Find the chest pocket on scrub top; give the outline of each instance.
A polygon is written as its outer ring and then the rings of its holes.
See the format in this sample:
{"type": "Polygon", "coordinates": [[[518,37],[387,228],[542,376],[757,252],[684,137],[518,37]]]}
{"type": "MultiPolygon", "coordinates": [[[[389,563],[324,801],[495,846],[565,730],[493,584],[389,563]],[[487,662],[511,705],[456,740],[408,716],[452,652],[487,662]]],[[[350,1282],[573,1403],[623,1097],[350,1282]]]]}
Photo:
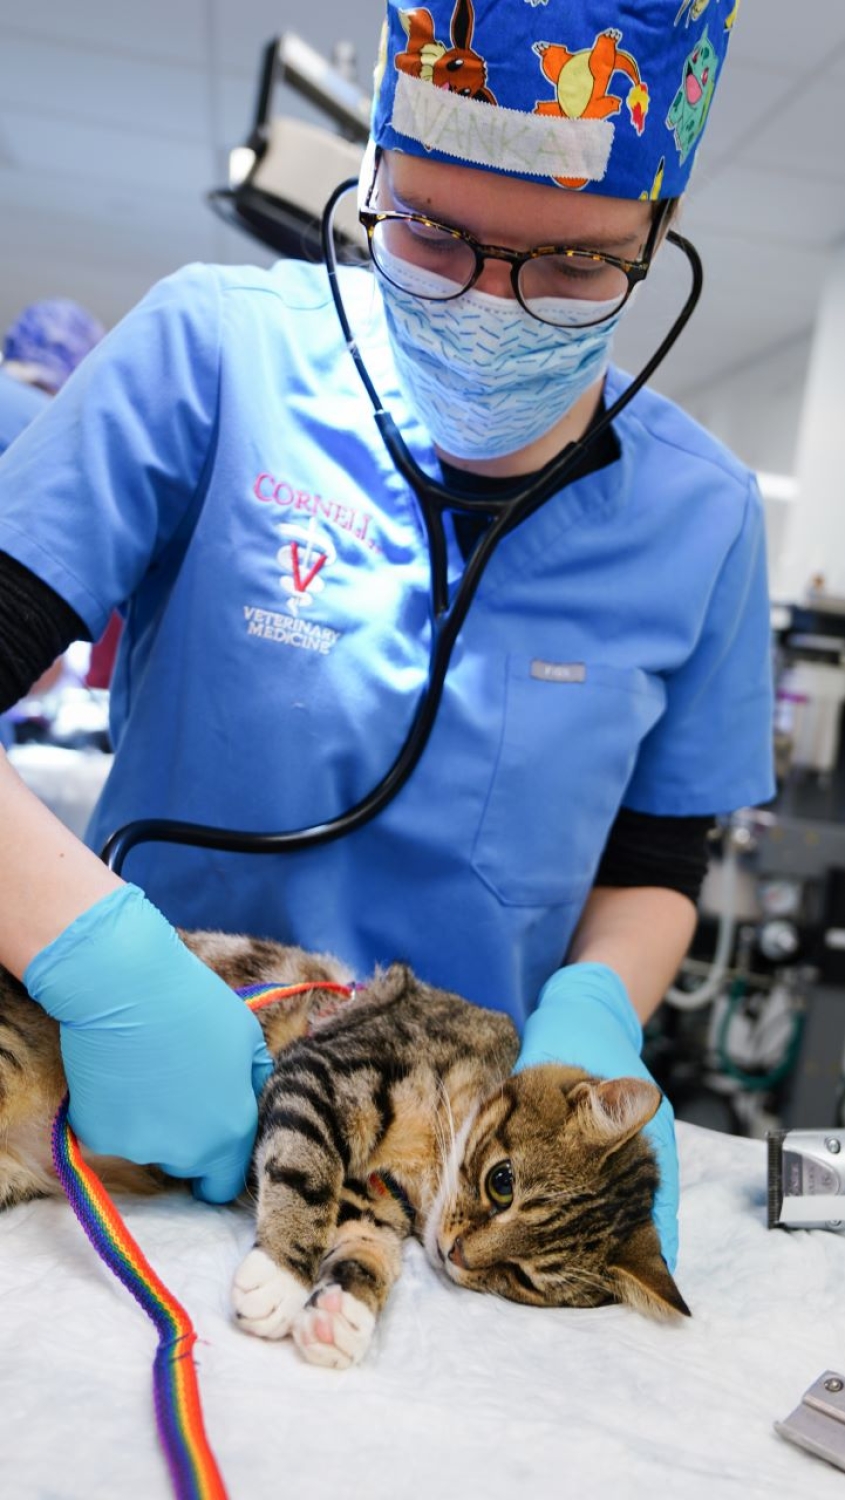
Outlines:
{"type": "Polygon", "coordinates": [[[666,706],[663,682],[638,668],[619,668],[591,663],[556,664],[520,656],[509,656],[500,745],[471,860],[475,871],[506,905],[558,905],[580,899],[587,889],[617,809],[632,774],[640,744],[666,706]]]}

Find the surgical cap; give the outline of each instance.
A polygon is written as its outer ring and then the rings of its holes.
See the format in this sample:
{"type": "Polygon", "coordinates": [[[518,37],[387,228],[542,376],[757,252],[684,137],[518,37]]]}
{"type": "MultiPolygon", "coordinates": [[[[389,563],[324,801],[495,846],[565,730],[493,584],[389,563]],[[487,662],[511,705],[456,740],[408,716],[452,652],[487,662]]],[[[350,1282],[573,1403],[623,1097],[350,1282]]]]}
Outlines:
{"type": "Polygon", "coordinates": [[[3,359],[27,366],[32,381],[55,393],[60,389],[83,358],[104,337],[105,329],[93,315],[73,300],[62,298],[40,300],[26,307],[8,329],[3,342],[3,359]]]}
{"type": "Polygon", "coordinates": [[[724,62],[740,0],[473,0],[436,0],[426,8],[404,9],[390,0],[376,75],[372,136],[377,145],[434,159],[491,169],[520,177],[557,182],[561,187],[632,199],[679,197],[687,184],[724,62]]]}

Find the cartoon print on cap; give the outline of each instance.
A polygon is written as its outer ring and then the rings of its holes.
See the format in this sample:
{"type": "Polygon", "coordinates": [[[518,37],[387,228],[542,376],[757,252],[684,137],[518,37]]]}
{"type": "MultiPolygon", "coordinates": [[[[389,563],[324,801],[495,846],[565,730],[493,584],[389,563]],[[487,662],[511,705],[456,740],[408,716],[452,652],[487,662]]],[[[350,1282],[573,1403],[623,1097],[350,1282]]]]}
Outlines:
{"type": "MultiPolygon", "coordinates": [[[[571,119],[605,119],[620,112],[622,98],[607,92],[614,73],[623,72],[633,83],[626,100],[631,123],[639,136],[643,132],[649,101],[648,89],[633,55],[619,48],[623,33],[613,27],[597,35],[592,46],[573,53],[563,44],[540,42],[533,43],[533,50],[539,57],[543,73],[556,88],[555,101],[539,101],[535,106],[535,114],[556,115],[571,119]]],[[[567,188],[582,188],[588,179],[556,177],[555,181],[567,188]]]]}
{"type": "MultiPolygon", "coordinates": [[[[675,19],[674,25],[677,26],[686,12],[686,19],[685,24],[688,28],[691,22],[699,21],[712,0],[683,0],[675,19]]],[[[735,0],[733,8],[724,21],[724,32],[730,32],[734,26],[739,10],[740,0],[735,0]]],[[[721,0],[716,0],[716,3],[721,4],[721,0]]]]}
{"type": "Polygon", "coordinates": [[[639,196],[640,201],[657,201],[660,199],[665,171],[665,157],[661,156],[655,172],[651,187],[649,190],[641,192],[639,196]]]}
{"type": "Polygon", "coordinates": [[[698,21],[709,6],[711,0],[683,0],[675,19],[674,25],[677,26],[686,11],[686,26],[688,27],[691,21],[698,21]]]}
{"type": "Polygon", "coordinates": [[[685,61],[682,81],[673,101],[666,120],[666,127],[674,132],[676,144],[682,165],[704,129],[715,86],[718,64],[718,55],[710,42],[706,26],[700,39],[685,61]]]}
{"type": "Polygon", "coordinates": [[[684,193],[710,119],[740,0],[655,0],[648,5],[629,0],[619,8],[600,0],[430,0],[387,0],[384,41],[377,71],[371,134],[377,146],[594,194],[633,200],[677,198],[684,193]],[[664,172],[656,171],[664,155],[664,172]]]}
{"type": "Polygon", "coordinates": [[[472,0],[456,0],[450,23],[451,48],[435,38],[435,23],[429,10],[420,8],[399,12],[400,21],[409,40],[406,50],[396,53],[395,68],[432,84],[437,88],[495,105],[497,99],[487,87],[487,66],[485,60],[471,48],[475,17],[472,0]]]}

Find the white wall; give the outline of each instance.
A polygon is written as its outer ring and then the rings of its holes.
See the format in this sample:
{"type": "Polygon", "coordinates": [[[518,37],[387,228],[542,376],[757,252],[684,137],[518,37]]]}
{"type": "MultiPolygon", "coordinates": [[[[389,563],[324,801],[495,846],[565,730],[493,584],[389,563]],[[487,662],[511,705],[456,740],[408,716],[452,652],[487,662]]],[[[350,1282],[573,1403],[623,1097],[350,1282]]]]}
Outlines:
{"type": "Polygon", "coordinates": [[[759,362],[743,367],[715,383],[683,393],[680,398],[686,410],[718,436],[745,462],[755,469],[784,474],[794,474],[802,403],[812,340],[809,333],[759,362]]]}
{"type": "MultiPolygon", "coordinates": [[[[743,461],[763,476],[791,478],[797,492],[797,456],[806,381],[812,346],[811,333],[784,346],[767,359],[738,368],[729,377],[683,394],[680,399],[684,408],[735,452],[743,461]]],[[[774,587],[778,576],[790,518],[798,502],[798,494],[790,494],[788,485],[777,486],[777,493],[763,480],[769,572],[774,587]]]]}
{"type": "Polygon", "coordinates": [[[802,402],[796,454],[796,473],[800,497],[790,514],[774,583],[775,596],[788,600],[803,600],[814,587],[830,598],[845,600],[845,245],[831,259],[821,296],[802,402]]]}
{"type": "MultiPolygon", "coordinates": [[[[773,597],[788,603],[805,599],[812,576],[823,576],[826,596],[845,600],[845,246],[840,245],[829,252],[819,270],[815,325],[804,335],[790,337],[761,360],[741,364],[718,380],[676,392],[674,398],[756,470],[793,477],[797,493],[793,500],[769,499],[766,506],[769,560],[773,597]]],[[[773,326],[779,309],[772,307],[773,326]]]]}

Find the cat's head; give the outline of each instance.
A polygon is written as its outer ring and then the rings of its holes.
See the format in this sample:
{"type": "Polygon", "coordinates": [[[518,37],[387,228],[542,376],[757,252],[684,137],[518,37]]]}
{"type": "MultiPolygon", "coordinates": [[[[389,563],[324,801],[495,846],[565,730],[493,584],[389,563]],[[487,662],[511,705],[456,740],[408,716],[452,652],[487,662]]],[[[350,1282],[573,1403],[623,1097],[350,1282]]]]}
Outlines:
{"type": "Polygon", "coordinates": [[[651,1214],[659,1176],[652,1152],[641,1131],[659,1107],[661,1096],[655,1084],[632,1078],[600,1081],[577,1069],[550,1064],[526,1069],[506,1080],[472,1115],[454,1142],[426,1228],[425,1243],[430,1260],[459,1285],[533,1305],[587,1307],[622,1301],[651,1315],[690,1314],[665,1264],[651,1214]]]}

